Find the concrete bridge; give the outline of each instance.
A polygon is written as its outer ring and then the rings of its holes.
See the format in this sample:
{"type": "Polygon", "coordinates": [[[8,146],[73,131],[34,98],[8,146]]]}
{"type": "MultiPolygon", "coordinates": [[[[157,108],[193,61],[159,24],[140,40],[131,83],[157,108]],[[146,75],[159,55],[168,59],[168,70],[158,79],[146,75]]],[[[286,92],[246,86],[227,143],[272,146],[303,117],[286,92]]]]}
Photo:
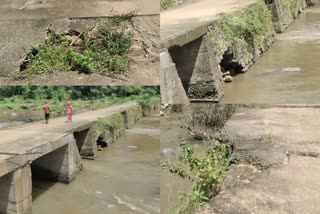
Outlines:
{"type": "MultiPolygon", "coordinates": [[[[292,23],[299,13],[303,9],[309,4],[309,0],[298,0],[292,1],[292,7],[287,7],[282,1],[276,0],[268,2],[268,9],[272,14],[272,19],[265,21],[265,34],[252,36],[264,38],[255,44],[253,53],[248,53],[250,48],[246,48],[246,38],[241,38],[237,41],[233,52],[230,52],[232,44],[228,40],[223,27],[216,25],[222,14],[231,14],[238,11],[242,11],[261,3],[263,1],[253,0],[229,0],[225,1],[211,0],[203,0],[197,1],[193,0],[175,8],[161,12],[160,20],[161,26],[160,33],[161,39],[160,43],[161,51],[160,57],[161,61],[161,93],[163,103],[175,104],[186,103],[190,101],[211,101],[218,102],[223,95],[222,87],[224,69],[222,63],[228,60],[228,64],[236,64],[237,69],[242,73],[246,71],[263,52],[267,50],[274,40],[275,32],[283,32],[286,27],[292,23]],[[295,11],[291,11],[291,8],[295,8],[295,11]]],[[[262,14],[261,7],[256,12],[262,14]]]]}
{"type": "Polygon", "coordinates": [[[107,108],[75,115],[72,123],[66,123],[64,118],[51,119],[48,125],[41,122],[30,123],[16,127],[0,130],[1,137],[0,143],[0,212],[9,214],[14,213],[21,214],[32,213],[32,176],[36,176],[40,178],[67,183],[71,182],[82,169],[81,158],[86,158],[95,159],[97,150],[97,141],[103,141],[109,144],[113,142],[128,128],[135,124],[142,116],[141,107],[132,102],[117,105],[107,108]],[[113,123],[118,124],[112,127],[104,124],[111,124],[113,123]]]}
{"type": "Polygon", "coordinates": [[[47,76],[45,81],[40,78],[34,78],[19,80],[12,78],[20,69],[21,63],[31,49],[42,43],[46,40],[49,29],[59,34],[70,31],[75,31],[82,32],[96,23],[97,19],[111,17],[115,15],[121,15],[134,12],[135,16],[133,19],[138,31],[133,33],[137,40],[141,37],[147,37],[150,41],[155,43],[153,36],[158,42],[159,30],[159,12],[160,10],[159,1],[155,0],[123,0],[119,1],[109,0],[9,0],[2,0],[0,7],[0,47],[0,83],[3,85],[17,85],[21,84],[25,85],[27,81],[31,84],[42,84],[47,85],[49,79],[51,84],[64,85],[100,85],[108,83],[121,85],[128,84],[128,81],[145,83],[145,79],[141,80],[135,76],[143,76],[148,77],[148,81],[150,85],[159,84],[159,71],[153,68],[159,65],[148,64],[149,59],[145,61],[141,59],[142,53],[139,57],[138,65],[143,65],[143,69],[134,67],[125,81],[120,78],[113,78],[101,75],[94,74],[89,77],[86,75],[81,75],[76,72],[63,72],[61,71],[57,74],[47,76]]]}

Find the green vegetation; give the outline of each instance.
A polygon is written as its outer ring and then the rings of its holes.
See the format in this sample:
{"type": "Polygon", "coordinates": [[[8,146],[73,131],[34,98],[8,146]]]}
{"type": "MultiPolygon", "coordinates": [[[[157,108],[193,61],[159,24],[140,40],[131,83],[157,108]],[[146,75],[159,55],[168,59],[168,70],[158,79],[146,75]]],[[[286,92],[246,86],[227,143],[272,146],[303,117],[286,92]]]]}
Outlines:
{"type": "Polygon", "coordinates": [[[245,9],[236,12],[231,14],[227,14],[222,16],[217,23],[217,25],[223,32],[223,37],[216,42],[217,46],[221,46],[227,44],[234,48],[239,40],[244,40],[248,45],[251,52],[254,50],[256,44],[262,40],[265,37],[267,33],[273,33],[272,19],[272,15],[270,11],[266,5],[263,1],[259,1],[259,2],[245,9]]]}
{"type": "Polygon", "coordinates": [[[234,112],[236,109],[236,105],[228,104],[221,105],[217,104],[215,105],[209,104],[205,104],[201,105],[197,104],[198,105],[192,105],[189,111],[186,115],[181,122],[183,127],[185,127],[194,138],[198,140],[211,139],[218,137],[217,135],[221,135],[227,120],[234,112]]]}
{"type": "Polygon", "coordinates": [[[177,3],[177,1],[175,0],[160,0],[160,5],[162,9],[167,9],[176,5],[177,3]]]}
{"type": "Polygon", "coordinates": [[[222,144],[216,141],[212,141],[207,151],[203,156],[199,156],[195,154],[194,149],[188,146],[183,145],[183,150],[178,159],[186,165],[188,169],[184,170],[182,166],[171,162],[165,161],[161,161],[161,167],[168,170],[172,173],[181,177],[191,180],[193,184],[192,191],[188,193],[181,193],[181,198],[182,202],[180,207],[177,209],[176,213],[181,214],[189,214],[194,213],[196,209],[200,207],[204,202],[206,202],[213,196],[217,193],[224,178],[225,172],[228,166],[229,150],[229,146],[226,144],[222,144]]]}
{"type": "MultiPolygon", "coordinates": [[[[98,120],[97,122],[98,128],[98,130],[100,130],[103,132],[107,132],[111,134],[112,138],[114,139],[118,137],[119,133],[125,130],[125,122],[124,117],[120,114],[122,113],[116,113],[118,114],[114,114],[110,117],[98,120]]],[[[106,133],[104,133],[105,136],[106,133]]]]}
{"type": "Polygon", "coordinates": [[[206,202],[212,197],[218,193],[221,183],[222,183],[228,166],[231,153],[231,146],[226,138],[221,138],[221,133],[225,134],[225,124],[227,120],[234,112],[237,106],[233,105],[205,104],[198,105],[191,105],[188,112],[186,111],[182,120],[182,127],[186,128],[193,137],[197,140],[208,140],[209,145],[205,152],[197,153],[194,148],[184,142],[181,143],[182,151],[179,156],[179,162],[177,163],[169,161],[161,161],[161,167],[167,170],[171,173],[179,176],[184,179],[189,179],[192,183],[192,191],[187,193],[180,193],[181,202],[176,211],[177,214],[193,214],[202,204],[206,202]]]}
{"type": "MultiPolygon", "coordinates": [[[[300,2],[301,1],[293,0],[278,0],[278,10],[279,15],[275,15],[273,18],[274,26],[276,31],[279,32],[283,32],[288,25],[296,18],[299,12],[300,2]]],[[[265,2],[268,4],[270,4],[269,0],[265,2]]]]}
{"type": "Polygon", "coordinates": [[[142,111],[143,111],[141,106],[135,106],[137,107],[132,107],[128,110],[127,115],[128,113],[127,118],[128,126],[134,125],[141,117],[142,115],[141,116],[142,111]]]}
{"type": "Polygon", "coordinates": [[[139,101],[142,99],[147,99],[152,100],[159,99],[160,88],[151,86],[149,87],[129,86],[125,87],[117,86],[73,86],[71,87],[57,86],[3,86],[0,89],[0,120],[4,121],[7,120],[17,120],[28,121],[41,120],[43,116],[41,109],[44,101],[48,101],[52,109],[52,116],[55,117],[65,115],[65,102],[71,99],[75,114],[76,113],[102,108],[128,101],[139,101]]]}
{"type": "Polygon", "coordinates": [[[74,70],[85,73],[104,72],[111,72],[117,74],[122,74],[128,71],[130,63],[130,60],[128,56],[129,50],[132,45],[132,35],[128,30],[132,20],[133,15],[131,12],[130,14],[114,17],[107,20],[98,20],[95,25],[83,32],[79,32],[71,31],[66,34],[59,35],[52,31],[49,31],[47,40],[43,43],[32,49],[21,66],[21,72],[18,73],[18,77],[26,77],[32,75],[43,74],[55,71],[65,71],[74,70]]]}

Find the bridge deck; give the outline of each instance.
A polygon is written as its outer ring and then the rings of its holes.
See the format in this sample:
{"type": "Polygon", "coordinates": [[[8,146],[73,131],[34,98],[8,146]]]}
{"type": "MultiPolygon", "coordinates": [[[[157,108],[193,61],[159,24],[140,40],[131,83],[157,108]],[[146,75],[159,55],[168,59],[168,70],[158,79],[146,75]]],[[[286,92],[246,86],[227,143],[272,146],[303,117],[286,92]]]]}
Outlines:
{"type": "Polygon", "coordinates": [[[31,123],[6,129],[0,130],[0,176],[4,175],[29,161],[32,161],[38,157],[50,152],[66,144],[64,137],[75,132],[84,130],[88,128],[100,118],[103,118],[111,115],[115,113],[126,111],[131,107],[138,105],[133,102],[125,103],[98,110],[78,114],[73,116],[73,123],[65,123],[66,118],[55,118],[50,120],[48,125],[43,122],[44,121],[31,123]]]}
{"type": "Polygon", "coordinates": [[[89,0],[91,1],[83,0],[2,0],[0,7],[0,12],[1,16],[0,20],[34,19],[52,19],[61,18],[84,17],[94,17],[118,15],[135,11],[139,11],[136,13],[140,15],[159,14],[160,9],[159,2],[155,0],[118,0],[89,0]]]}
{"type": "Polygon", "coordinates": [[[175,45],[183,45],[203,35],[207,32],[207,26],[218,17],[219,14],[224,13],[231,12],[236,10],[247,6],[257,1],[255,0],[225,0],[221,1],[217,0],[191,0],[191,1],[175,8],[165,11],[161,12],[160,20],[161,26],[160,34],[161,38],[161,48],[168,48],[175,45]]]}

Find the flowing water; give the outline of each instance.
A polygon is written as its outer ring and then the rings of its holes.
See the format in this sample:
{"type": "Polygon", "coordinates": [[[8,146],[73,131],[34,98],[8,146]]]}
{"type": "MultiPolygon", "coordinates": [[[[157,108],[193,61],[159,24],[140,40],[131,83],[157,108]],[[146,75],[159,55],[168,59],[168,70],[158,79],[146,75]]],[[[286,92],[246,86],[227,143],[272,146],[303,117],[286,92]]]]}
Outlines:
{"type": "Polygon", "coordinates": [[[99,152],[96,160],[83,160],[84,168],[77,176],[75,180],[69,184],[56,183],[36,180],[33,181],[33,214],[74,214],[86,214],[90,213],[99,214],[147,214],[160,213],[160,188],[159,183],[160,171],[159,160],[160,126],[159,115],[146,117],[134,127],[128,130],[113,144],[99,152]]]}
{"type": "Polygon", "coordinates": [[[268,51],[264,53],[252,67],[244,74],[237,75],[234,79],[232,83],[224,84],[224,97],[222,100],[223,103],[279,103],[293,103],[297,104],[302,103],[307,104],[318,103],[320,100],[320,11],[320,4],[318,0],[315,5],[304,10],[297,20],[287,29],[285,33],[278,34],[275,42],[268,51]]]}
{"type": "MultiPolygon", "coordinates": [[[[183,140],[188,143],[194,147],[196,152],[204,152],[206,149],[206,144],[201,142],[195,142],[189,133],[184,129],[180,128],[180,119],[184,117],[182,113],[173,113],[165,118],[161,118],[161,122],[160,153],[161,160],[167,160],[177,162],[178,157],[181,150],[180,144],[183,140]]],[[[179,193],[182,192],[188,193],[192,188],[192,183],[186,179],[183,179],[177,176],[171,175],[166,169],[162,169],[160,174],[161,200],[160,206],[161,208],[161,214],[170,214],[174,212],[181,204],[181,200],[179,200],[179,193]]]]}

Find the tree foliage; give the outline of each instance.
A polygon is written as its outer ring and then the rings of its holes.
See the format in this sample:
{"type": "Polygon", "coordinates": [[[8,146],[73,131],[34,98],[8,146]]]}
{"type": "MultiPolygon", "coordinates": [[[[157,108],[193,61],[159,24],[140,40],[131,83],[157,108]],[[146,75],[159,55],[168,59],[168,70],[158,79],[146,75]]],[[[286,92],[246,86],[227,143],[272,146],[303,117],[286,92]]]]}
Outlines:
{"type": "Polygon", "coordinates": [[[10,98],[16,96],[22,99],[52,99],[59,100],[74,99],[78,99],[91,100],[98,99],[110,96],[123,97],[129,97],[133,95],[138,96],[156,96],[160,94],[160,88],[156,86],[140,87],[142,86],[78,86],[0,86],[0,99],[10,98]]]}

